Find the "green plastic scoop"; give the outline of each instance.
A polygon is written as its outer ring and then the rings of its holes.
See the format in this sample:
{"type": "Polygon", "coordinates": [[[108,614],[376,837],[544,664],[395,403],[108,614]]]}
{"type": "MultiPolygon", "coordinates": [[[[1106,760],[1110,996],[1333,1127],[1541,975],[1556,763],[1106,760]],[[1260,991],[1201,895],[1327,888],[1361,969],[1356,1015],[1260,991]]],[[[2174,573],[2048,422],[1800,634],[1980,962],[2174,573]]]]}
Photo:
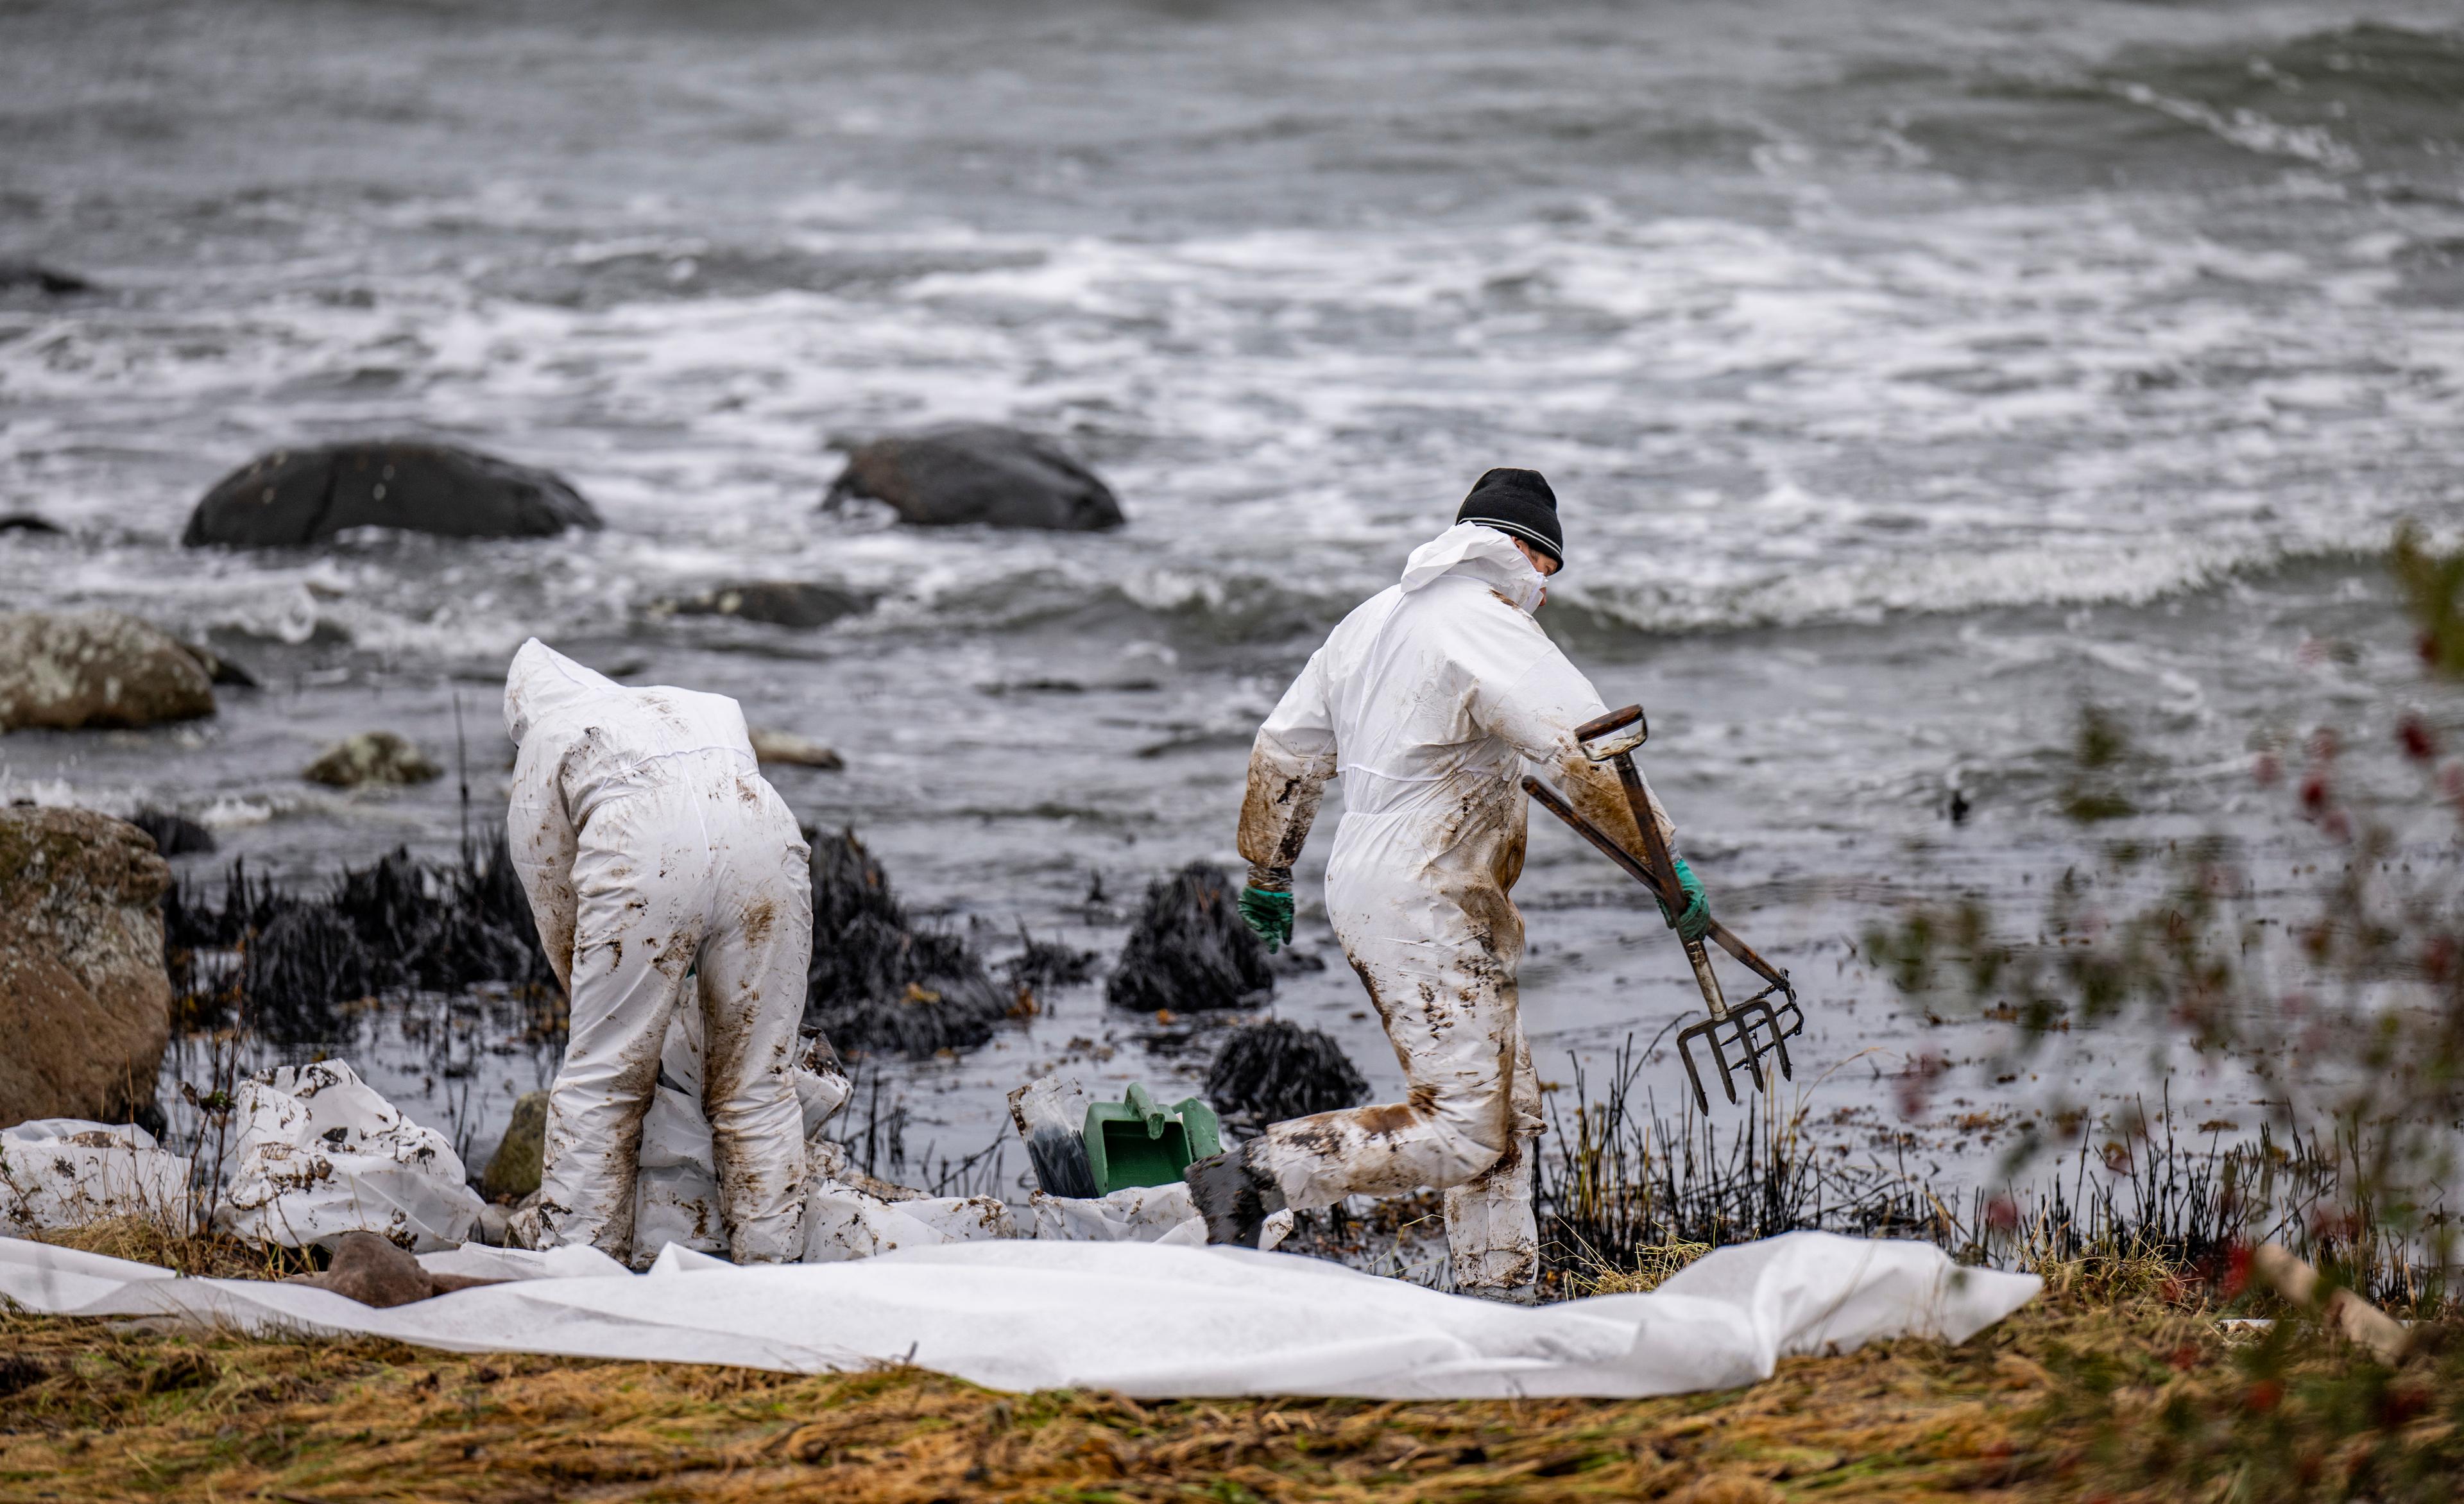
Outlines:
{"type": "Polygon", "coordinates": [[[1123,1101],[1092,1102],[1087,1110],[1084,1137],[1089,1165],[1099,1195],[1129,1186],[1163,1185],[1180,1181],[1187,1164],[1221,1152],[1218,1116],[1202,1098],[1191,1097],[1166,1108],[1155,1103],[1141,1084],[1129,1085],[1123,1101]]]}

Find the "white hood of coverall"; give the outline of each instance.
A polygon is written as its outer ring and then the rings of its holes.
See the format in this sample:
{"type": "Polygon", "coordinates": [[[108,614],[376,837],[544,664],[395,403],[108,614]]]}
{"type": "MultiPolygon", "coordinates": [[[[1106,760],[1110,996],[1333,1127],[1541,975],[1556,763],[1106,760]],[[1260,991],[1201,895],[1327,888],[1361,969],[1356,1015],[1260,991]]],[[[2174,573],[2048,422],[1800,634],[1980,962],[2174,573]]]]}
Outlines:
{"type": "Polygon", "coordinates": [[[1492,586],[1527,614],[1537,608],[1545,588],[1545,580],[1509,535],[1478,523],[1461,522],[1412,551],[1400,580],[1400,588],[1408,594],[1419,591],[1432,582],[1448,575],[1460,575],[1492,586]]]}

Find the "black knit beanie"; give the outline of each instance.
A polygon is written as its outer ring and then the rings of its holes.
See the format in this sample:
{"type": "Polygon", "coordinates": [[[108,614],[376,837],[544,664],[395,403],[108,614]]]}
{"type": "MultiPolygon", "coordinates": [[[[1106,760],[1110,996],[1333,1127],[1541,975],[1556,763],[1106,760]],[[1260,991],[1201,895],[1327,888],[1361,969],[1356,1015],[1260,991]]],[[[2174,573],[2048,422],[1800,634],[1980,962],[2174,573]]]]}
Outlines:
{"type": "Polygon", "coordinates": [[[1477,523],[1501,530],[1523,541],[1563,565],[1563,541],[1553,492],[1540,473],[1525,469],[1492,468],[1481,476],[1462,504],[1455,521],[1477,523]]]}

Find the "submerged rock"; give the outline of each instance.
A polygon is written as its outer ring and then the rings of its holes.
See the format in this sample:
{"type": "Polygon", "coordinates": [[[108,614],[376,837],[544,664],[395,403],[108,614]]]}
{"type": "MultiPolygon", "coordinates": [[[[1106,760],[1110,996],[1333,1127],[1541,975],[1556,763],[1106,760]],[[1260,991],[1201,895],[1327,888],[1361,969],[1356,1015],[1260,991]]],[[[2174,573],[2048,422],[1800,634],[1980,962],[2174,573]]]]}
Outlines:
{"type": "Polygon", "coordinates": [[[1056,530],[1102,530],[1121,525],[1126,519],[1115,496],[1100,478],[1048,440],[1000,425],[950,424],[875,439],[852,449],[845,469],[832,484],[825,506],[836,506],[851,496],[888,502],[907,524],[930,526],[979,523],[1001,527],[1056,530]]]}
{"type": "Polygon", "coordinates": [[[350,788],[371,784],[402,785],[429,783],[441,776],[443,768],[404,737],[389,731],[360,733],[329,748],[302,771],[303,779],[336,787],[350,788]]]}
{"type": "Polygon", "coordinates": [[[140,727],[213,714],[215,707],[210,675],[175,639],[135,617],[110,609],[55,613],[24,612],[0,615],[0,731],[36,727],[57,729],[140,727]]]}
{"type": "Polygon", "coordinates": [[[1272,995],[1273,976],[1265,948],[1238,914],[1236,893],[1220,870],[1202,860],[1152,886],[1108,984],[1108,997],[1112,1006],[1145,1011],[1196,1011],[1258,1006],[1272,995]]]}
{"type": "Polygon", "coordinates": [[[835,750],[821,742],[788,732],[757,728],[749,731],[749,740],[758,761],[762,763],[796,765],[833,771],[845,769],[844,760],[835,750]]]}
{"type": "Polygon", "coordinates": [[[664,611],[677,615],[725,615],[755,622],[797,629],[813,629],[865,611],[870,604],[865,597],[832,586],[800,582],[763,581],[723,586],[684,600],[663,603],[664,611]]]}
{"type": "Polygon", "coordinates": [[[1261,1128],[1270,1123],[1354,1106],[1366,1099],[1369,1086],[1331,1035],[1284,1020],[1270,1020],[1234,1031],[1219,1051],[1207,1077],[1206,1098],[1224,1117],[1261,1128]]]}
{"type": "Polygon", "coordinates": [[[54,296],[64,296],[94,291],[94,283],[81,276],[56,268],[28,261],[0,260],[0,291],[31,290],[54,296]]]}
{"type": "Polygon", "coordinates": [[[816,835],[811,842],[814,934],[805,1019],[842,1051],[895,1050],[916,1058],[988,1043],[995,1026],[1017,1011],[1016,999],[994,983],[979,958],[961,936],[913,922],[891,888],[882,869],[852,832],[816,835]]]}
{"type": "Polygon", "coordinates": [[[525,538],[553,536],[571,528],[598,529],[604,524],[591,505],[558,475],[457,447],[415,441],[373,441],[272,452],[218,481],[197,504],[182,539],[184,545],[297,546],[329,540],[345,529],[374,526],[462,538],[525,538]]]}
{"type": "Polygon", "coordinates": [[[38,515],[28,513],[0,514],[0,534],[14,532],[49,535],[62,535],[65,530],[38,515]]]}
{"type": "Polygon", "coordinates": [[[138,1123],[154,1132],[163,1127],[155,1086],[169,1030],[170,988],[164,970],[164,921],[156,902],[171,882],[167,867],[145,834],[133,826],[83,809],[0,807],[0,1123],[54,1117],[138,1123]]]}
{"type": "Polygon", "coordinates": [[[545,1092],[532,1092],[517,1098],[503,1137],[482,1174],[481,1192],[492,1201],[517,1200],[538,1191],[543,1175],[544,1136],[549,1099],[545,1092]]]}
{"type": "Polygon", "coordinates": [[[208,647],[192,641],[175,639],[181,649],[196,661],[214,685],[252,688],[260,687],[257,679],[243,667],[208,647]]]}
{"type": "Polygon", "coordinates": [[[159,853],[165,857],[214,852],[216,849],[215,838],[208,828],[174,812],[148,808],[139,810],[129,821],[152,838],[159,853]]]}

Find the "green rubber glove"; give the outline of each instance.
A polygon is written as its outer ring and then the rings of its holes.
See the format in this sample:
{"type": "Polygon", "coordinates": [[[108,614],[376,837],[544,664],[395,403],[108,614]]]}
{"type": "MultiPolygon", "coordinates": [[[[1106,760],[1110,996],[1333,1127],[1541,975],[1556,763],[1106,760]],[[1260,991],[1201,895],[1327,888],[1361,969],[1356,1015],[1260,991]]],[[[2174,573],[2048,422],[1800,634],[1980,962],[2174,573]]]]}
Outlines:
{"type": "Polygon", "coordinates": [[[1239,908],[1243,918],[1271,953],[1289,941],[1294,921],[1294,900],[1291,892],[1246,887],[1240,896],[1239,908]]]}
{"type": "MultiPolygon", "coordinates": [[[[1711,919],[1705,890],[1683,857],[1671,853],[1679,889],[1687,900],[1686,906],[1672,921],[1683,939],[1688,941],[1700,941],[1707,936],[1711,919]]],[[[1668,918],[1667,907],[1663,901],[1660,906],[1664,919],[1668,918]]]]}

